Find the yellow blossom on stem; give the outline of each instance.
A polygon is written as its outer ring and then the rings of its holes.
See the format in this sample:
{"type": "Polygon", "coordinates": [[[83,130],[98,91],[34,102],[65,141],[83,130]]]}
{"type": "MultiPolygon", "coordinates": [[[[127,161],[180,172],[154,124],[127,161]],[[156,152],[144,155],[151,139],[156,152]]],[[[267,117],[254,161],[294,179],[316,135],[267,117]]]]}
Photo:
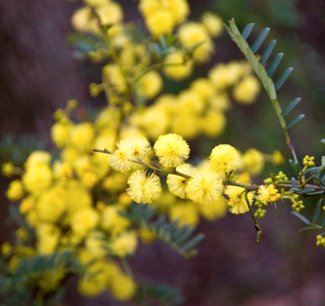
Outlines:
{"type": "Polygon", "coordinates": [[[257,199],[262,203],[266,205],[267,203],[271,202],[275,202],[281,198],[281,194],[278,191],[273,184],[269,184],[271,185],[261,185],[258,190],[258,194],[257,199]]]}
{"type": "Polygon", "coordinates": [[[188,198],[193,201],[200,204],[211,204],[216,201],[217,201],[220,196],[222,196],[223,187],[223,183],[222,179],[220,175],[212,171],[204,170],[206,171],[199,171],[193,175],[193,176],[189,181],[187,185],[186,193],[188,198]]]}
{"type": "MultiPolygon", "coordinates": [[[[176,196],[177,196],[183,199],[186,198],[186,189],[188,180],[189,179],[182,176],[173,174],[169,174],[167,177],[167,183],[169,191],[176,196]]],[[[194,168],[189,164],[184,164],[177,167],[176,170],[182,173],[187,175],[191,175],[194,171],[194,168]]]]}
{"type": "Polygon", "coordinates": [[[222,174],[231,172],[232,171],[236,170],[239,168],[241,164],[241,160],[239,152],[233,147],[231,145],[225,144],[220,144],[213,149],[210,156],[211,163],[214,170],[222,174]]]}
{"type": "Polygon", "coordinates": [[[150,203],[154,200],[158,198],[161,192],[161,185],[159,177],[155,174],[147,175],[144,170],[137,170],[132,173],[128,180],[129,187],[127,190],[127,192],[134,201],[138,203],[150,203]]]}
{"type": "Polygon", "coordinates": [[[159,159],[159,162],[165,167],[169,168],[178,166],[184,163],[185,160],[189,157],[190,149],[186,141],[180,136],[176,134],[166,134],[168,135],[163,135],[159,137],[154,146],[155,153],[159,159]]]}

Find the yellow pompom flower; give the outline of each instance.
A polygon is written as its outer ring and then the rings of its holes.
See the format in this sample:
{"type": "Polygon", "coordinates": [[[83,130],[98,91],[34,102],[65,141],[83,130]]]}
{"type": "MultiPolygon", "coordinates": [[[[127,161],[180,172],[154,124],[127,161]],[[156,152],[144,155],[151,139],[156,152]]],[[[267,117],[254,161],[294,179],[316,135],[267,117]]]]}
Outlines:
{"type": "Polygon", "coordinates": [[[42,165],[33,167],[33,166],[27,168],[27,170],[24,174],[22,179],[23,183],[24,186],[26,190],[32,193],[37,193],[42,191],[48,187],[49,187],[52,181],[52,172],[49,166],[45,164],[42,165]]]}
{"type": "Polygon", "coordinates": [[[13,164],[14,163],[8,162],[2,165],[1,171],[3,175],[9,177],[13,175],[15,171],[15,168],[13,164]]]}
{"type": "Polygon", "coordinates": [[[210,221],[215,220],[221,218],[225,216],[227,212],[227,203],[224,197],[220,196],[219,198],[212,203],[208,205],[199,205],[199,211],[201,215],[205,218],[210,221]]]}
{"type": "Polygon", "coordinates": [[[251,148],[252,149],[248,149],[243,155],[242,158],[244,169],[250,173],[254,175],[260,174],[262,172],[264,165],[264,156],[262,153],[255,149],[251,148]]]}
{"type": "Polygon", "coordinates": [[[133,137],[129,137],[120,141],[117,145],[117,146],[119,150],[124,152],[128,155],[129,159],[140,159],[145,161],[145,160],[149,159],[152,154],[152,150],[151,146],[149,142],[145,137],[141,136],[135,136],[133,137]]]}
{"type": "Polygon", "coordinates": [[[146,175],[146,172],[143,170],[137,170],[132,173],[128,180],[129,187],[127,190],[127,192],[132,199],[137,203],[151,203],[158,198],[161,192],[161,185],[160,180],[158,176],[154,174],[146,175]]]}
{"type": "Polygon", "coordinates": [[[173,29],[175,25],[175,22],[172,14],[168,9],[164,9],[162,8],[150,15],[150,16],[146,17],[146,24],[149,31],[152,35],[157,37],[170,33],[173,29]]]}
{"type": "MultiPolygon", "coordinates": [[[[174,195],[184,199],[186,198],[186,187],[188,180],[189,179],[179,175],[169,174],[167,177],[167,183],[169,191],[174,195]]],[[[189,164],[184,164],[177,167],[178,168],[175,169],[181,173],[191,176],[194,171],[194,168],[189,164]]]]}
{"type": "Polygon", "coordinates": [[[119,235],[112,238],[110,245],[110,249],[114,255],[118,256],[119,257],[124,257],[128,255],[130,255],[134,253],[137,247],[137,237],[135,233],[130,231],[128,232],[124,232],[119,235]]]}
{"type": "Polygon", "coordinates": [[[127,81],[120,67],[116,64],[107,64],[103,69],[103,77],[104,83],[107,83],[108,87],[112,88],[116,93],[123,94],[127,89],[127,81]]]}
{"type": "Polygon", "coordinates": [[[272,183],[271,185],[261,185],[258,190],[258,195],[257,197],[258,201],[266,205],[270,202],[275,202],[281,198],[281,194],[279,192],[272,183]]]}
{"type": "Polygon", "coordinates": [[[6,194],[9,200],[14,201],[18,200],[23,196],[24,190],[22,182],[19,180],[15,180],[10,183],[10,184],[6,194]]]}
{"type": "Polygon", "coordinates": [[[60,231],[56,226],[49,224],[43,223],[36,228],[37,246],[37,251],[41,254],[49,254],[55,251],[60,239],[60,231]]]}
{"type": "Polygon", "coordinates": [[[217,15],[214,14],[210,12],[205,12],[202,18],[202,22],[204,26],[207,30],[211,36],[216,37],[220,36],[223,31],[223,22],[221,18],[217,15]]]}
{"type": "Polygon", "coordinates": [[[260,88],[259,84],[257,80],[254,76],[250,75],[248,75],[242,80],[240,82],[235,88],[233,94],[234,97],[237,102],[243,104],[250,104],[254,103],[260,88]]]}
{"type": "Polygon", "coordinates": [[[200,63],[204,62],[208,60],[213,50],[213,45],[210,36],[205,28],[202,24],[193,22],[189,22],[181,26],[179,30],[178,35],[180,41],[183,46],[187,48],[195,48],[193,53],[193,57],[194,61],[200,63]]]}
{"type": "Polygon", "coordinates": [[[119,149],[116,149],[113,154],[110,154],[109,159],[109,163],[112,168],[117,171],[123,172],[127,172],[131,170],[134,166],[134,164],[130,161],[129,157],[128,152],[125,152],[119,149]]]}
{"type": "Polygon", "coordinates": [[[121,8],[119,4],[115,2],[107,2],[106,5],[100,6],[96,9],[99,18],[102,24],[108,25],[112,25],[122,21],[123,15],[122,9],[121,8]]]}
{"type": "Polygon", "coordinates": [[[187,2],[187,0],[167,0],[163,3],[168,6],[169,10],[173,16],[177,24],[183,22],[187,17],[189,13],[189,6],[187,2]]]}
{"type": "Polygon", "coordinates": [[[178,51],[179,52],[174,52],[167,55],[164,62],[165,67],[163,70],[165,75],[174,80],[180,80],[184,79],[190,75],[191,74],[193,65],[191,60],[190,59],[186,59],[182,52],[178,51]]]}
{"type": "Polygon", "coordinates": [[[200,96],[200,98],[204,100],[208,100],[214,97],[216,92],[214,87],[211,81],[207,79],[203,78],[202,78],[195,80],[191,85],[191,89],[200,96]]]}
{"type": "Polygon", "coordinates": [[[97,22],[92,13],[91,8],[87,7],[82,7],[76,11],[72,17],[71,22],[73,27],[76,31],[85,32],[97,32],[99,31],[99,27],[97,22]]]}
{"type": "Polygon", "coordinates": [[[223,132],[226,125],[226,118],[224,114],[222,112],[218,111],[209,110],[202,118],[200,122],[201,124],[200,126],[202,131],[208,136],[211,137],[219,136],[223,132]]]}
{"type": "Polygon", "coordinates": [[[162,79],[159,73],[155,71],[150,71],[140,78],[137,84],[137,93],[141,96],[147,99],[151,99],[155,97],[161,90],[163,84],[162,79]]]}
{"type": "Polygon", "coordinates": [[[241,164],[241,160],[240,155],[236,149],[230,145],[226,144],[220,144],[213,149],[210,156],[211,163],[214,170],[221,174],[228,173],[235,170],[239,168],[241,164]]]}
{"type": "Polygon", "coordinates": [[[90,6],[95,7],[99,7],[107,5],[108,1],[109,0],[84,0],[85,3],[90,6]]]}
{"type": "Polygon", "coordinates": [[[159,159],[159,162],[165,167],[169,168],[178,166],[184,163],[185,160],[189,158],[190,149],[186,141],[180,136],[176,134],[169,134],[165,135],[161,135],[155,143],[154,148],[156,154],[159,159]]]}
{"type": "MultiPolygon", "coordinates": [[[[228,203],[229,207],[229,211],[234,214],[243,214],[249,211],[248,204],[246,203],[245,194],[245,189],[239,187],[233,186],[228,186],[225,192],[229,197],[228,203]]],[[[249,201],[251,202],[253,196],[252,193],[249,193],[248,196],[249,201]]]]}
{"type": "Polygon", "coordinates": [[[65,192],[63,188],[59,187],[54,187],[42,193],[39,197],[36,203],[35,208],[36,213],[39,220],[46,222],[57,222],[64,212],[66,208],[65,196],[65,192]]]}
{"type": "Polygon", "coordinates": [[[198,224],[199,220],[199,215],[197,210],[197,206],[190,202],[188,203],[184,203],[172,206],[169,213],[171,221],[173,221],[177,222],[177,224],[182,226],[183,225],[195,226],[198,224]]]}
{"type": "Polygon", "coordinates": [[[274,165],[279,165],[283,164],[285,160],[282,154],[279,150],[277,150],[272,153],[272,161],[274,165]]]}
{"type": "Polygon", "coordinates": [[[30,168],[34,168],[40,166],[48,165],[49,164],[51,159],[51,155],[47,152],[43,151],[34,151],[28,158],[25,163],[25,165],[26,169],[30,168]]]}
{"type": "Polygon", "coordinates": [[[194,202],[205,205],[206,204],[211,204],[218,200],[218,198],[222,195],[223,187],[223,183],[222,179],[220,175],[212,171],[206,170],[194,173],[193,177],[188,181],[187,186],[186,193],[188,198],[194,202]]]}
{"type": "Polygon", "coordinates": [[[51,129],[51,136],[53,141],[58,148],[60,148],[66,145],[69,141],[70,140],[69,125],[61,123],[62,122],[58,122],[54,124],[51,129]]]}
{"type": "Polygon", "coordinates": [[[94,209],[90,207],[78,211],[70,217],[70,222],[72,230],[76,235],[80,237],[84,237],[90,230],[96,227],[99,221],[99,216],[98,212],[94,209]]]}
{"type": "Polygon", "coordinates": [[[86,151],[90,150],[95,136],[94,131],[93,125],[91,123],[85,122],[87,123],[82,123],[71,126],[70,135],[70,143],[74,146],[79,150],[86,151]]]}
{"type": "Polygon", "coordinates": [[[130,223],[129,220],[121,215],[121,211],[119,210],[114,206],[109,206],[104,209],[101,216],[101,223],[100,223],[102,228],[108,231],[113,235],[115,235],[119,234],[123,231],[128,227],[130,223]]]}
{"type": "Polygon", "coordinates": [[[121,301],[125,301],[129,300],[135,295],[136,291],[136,285],[133,279],[130,277],[121,273],[119,273],[112,279],[111,288],[110,286],[112,294],[117,300],[121,301]]]}
{"type": "Polygon", "coordinates": [[[156,0],[140,0],[139,7],[140,12],[146,17],[148,17],[153,14],[161,8],[161,2],[156,0]]]}

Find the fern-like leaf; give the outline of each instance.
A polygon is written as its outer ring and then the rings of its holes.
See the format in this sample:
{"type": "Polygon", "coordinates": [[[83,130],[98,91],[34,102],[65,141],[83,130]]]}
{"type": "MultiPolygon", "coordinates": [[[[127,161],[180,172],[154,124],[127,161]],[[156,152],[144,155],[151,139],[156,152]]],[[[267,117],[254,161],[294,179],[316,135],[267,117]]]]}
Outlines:
{"type": "Polygon", "coordinates": [[[295,163],[298,163],[297,157],[294,148],[293,144],[288,133],[288,129],[294,126],[304,118],[303,114],[299,115],[289,123],[287,123],[284,117],[290,113],[300,102],[299,98],[296,98],[292,103],[291,101],[284,112],[277,98],[277,93],[287,80],[293,70],[292,67],[287,68],[277,80],[275,83],[272,78],[279,66],[284,54],[281,52],[275,55],[272,61],[269,60],[276,44],[276,40],[272,40],[266,47],[262,56],[255,54],[261,47],[271,28],[264,28],[251,47],[247,41],[247,39],[251,33],[254,25],[251,23],[247,25],[241,34],[236,24],[234,19],[231,19],[228,25],[225,26],[232,39],[237,45],[252,67],[262,84],[271,101],[278,118],[286,139],[287,144],[292,153],[295,163]]]}
{"type": "Polygon", "coordinates": [[[200,241],[204,239],[204,234],[194,234],[194,228],[177,224],[177,222],[169,222],[166,218],[161,216],[157,218],[156,210],[153,208],[146,205],[133,204],[128,212],[126,213],[126,217],[130,219],[135,226],[142,227],[149,229],[154,233],[157,238],[163,241],[183,257],[188,258],[195,256],[197,252],[195,248],[200,241]]]}

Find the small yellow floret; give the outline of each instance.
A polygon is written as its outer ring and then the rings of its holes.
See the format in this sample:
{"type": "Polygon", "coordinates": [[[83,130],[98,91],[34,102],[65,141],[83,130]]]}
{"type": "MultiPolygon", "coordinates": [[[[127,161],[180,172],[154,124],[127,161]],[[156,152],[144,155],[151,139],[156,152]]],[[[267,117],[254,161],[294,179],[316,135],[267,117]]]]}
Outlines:
{"type": "Polygon", "coordinates": [[[14,201],[18,200],[23,196],[24,190],[23,186],[20,180],[15,180],[10,183],[10,184],[6,194],[9,200],[14,201]]]}
{"type": "Polygon", "coordinates": [[[279,150],[277,150],[273,152],[272,157],[272,161],[274,165],[279,165],[283,164],[285,160],[282,154],[279,150]]]}
{"type": "Polygon", "coordinates": [[[159,159],[159,161],[163,166],[168,168],[172,167],[176,167],[184,163],[185,160],[189,158],[190,149],[188,145],[184,139],[180,136],[176,134],[166,134],[168,135],[163,135],[159,137],[154,146],[155,153],[159,159]]]}
{"type": "Polygon", "coordinates": [[[303,165],[308,167],[312,167],[315,166],[315,157],[313,156],[306,155],[303,159],[303,165]]]}
{"type": "Polygon", "coordinates": [[[281,198],[281,194],[278,191],[273,184],[269,185],[261,185],[258,190],[258,195],[257,199],[262,203],[266,205],[270,202],[275,202],[281,198]]]}
{"type": "Polygon", "coordinates": [[[220,36],[223,31],[223,22],[221,18],[217,15],[214,14],[210,12],[205,12],[202,18],[202,22],[205,27],[210,34],[211,35],[214,37],[216,37],[220,36]]]}
{"type": "MultiPolygon", "coordinates": [[[[239,187],[233,186],[228,186],[225,192],[229,197],[228,203],[229,207],[229,211],[234,214],[243,214],[248,212],[249,208],[245,198],[245,189],[239,187]]],[[[250,193],[247,195],[250,202],[251,202],[253,196],[252,193],[250,193]]]]}

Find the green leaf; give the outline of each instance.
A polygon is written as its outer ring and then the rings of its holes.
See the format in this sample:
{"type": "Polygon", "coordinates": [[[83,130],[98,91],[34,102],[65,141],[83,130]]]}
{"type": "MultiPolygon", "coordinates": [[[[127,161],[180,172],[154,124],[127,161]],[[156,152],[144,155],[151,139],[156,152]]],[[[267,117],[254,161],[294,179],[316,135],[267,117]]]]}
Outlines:
{"type": "Polygon", "coordinates": [[[255,23],[250,23],[248,24],[247,24],[241,34],[244,39],[247,40],[247,39],[250,35],[255,25],[255,23]]]}
{"type": "Polygon", "coordinates": [[[273,82],[267,74],[265,69],[263,65],[259,62],[246,41],[239,31],[235,23],[234,19],[229,21],[229,26],[225,25],[226,29],[233,40],[237,45],[241,51],[245,56],[259,78],[268,95],[269,95],[270,100],[276,100],[277,98],[276,93],[273,82]]]}
{"type": "Polygon", "coordinates": [[[283,110],[282,114],[283,116],[287,116],[301,101],[302,99],[299,97],[296,98],[289,103],[287,107],[283,110]]]}
{"type": "Polygon", "coordinates": [[[275,83],[275,88],[277,91],[281,88],[288,78],[292,72],[294,68],[292,67],[288,67],[275,83]]]}
{"type": "Polygon", "coordinates": [[[269,34],[270,30],[270,28],[268,27],[266,28],[264,28],[257,38],[255,42],[253,44],[251,48],[252,52],[255,53],[259,50],[268,34],[269,34]]]}
{"type": "Polygon", "coordinates": [[[140,282],[135,299],[137,304],[146,305],[167,305],[171,306],[183,304],[184,302],[184,298],[177,288],[168,286],[168,285],[149,282],[140,282]]]}
{"type": "Polygon", "coordinates": [[[299,168],[299,164],[297,164],[294,160],[290,159],[289,158],[289,163],[291,167],[294,172],[295,175],[298,175],[300,170],[299,168]]]}
{"type": "Polygon", "coordinates": [[[319,218],[322,206],[323,199],[320,199],[317,204],[314,210],[313,216],[312,218],[312,222],[310,223],[315,224],[319,218]]]}
{"type": "Polygon", "coordinates": [[[205,234],[200,234],[194,237],[181,247],[185,250],[188,251],[194,248],[197,244],[203,240],[205,236],[203,235],[205,234]]]}
{"type": "Polygon", "coordinates": [[[300,229],[298,232],[306,232],[319,231],[320,229],[320,228],[313,226],[309,226],[311,227],[305,227],[300,229]]]}
{"type": "Polygon", "coordinates": [[[268,76],[271,77],[272,77],[272,76],[276,70],[280,63],[284,55],[284,53],[280,52],[282,53],[278,53],[275,57],[272,62],[269,66],[268,70],[267,71],[268,76]]]}
{"type": "Polygon", "coordinates": [[[122,214],[129,219],[135,226],[144,228],[149,229],[154,233],[156,237],[164,242],[177,252],[182,256],[186,258],[192,257],[196,252],[193,248],[203,239],[203,234],[194,234],[195,228],[188,226],[180,225],[176,222],[168,222],[164,216],[158,216],[156,210],[155,210],[147,205],[132,204],[128,212],[122,214]]]}
{"type": "Polygon", "coordinates": [[[260,61],[261,64],[265,64],[269,58],[277,42],[274,38],[273,40],[271,40],[267,47],[266,46],[265,50],[262,55],[260,61]]]}
{"type": "Polygon", "coordinates": [[[293,127],[303,119],[305,118],[305,115],[303,114],[301,114],[299,115],[289,123],[287,125],[287,129],[289,129],[293,127]]]}
{"type": "Polygon", "coordinates": [[[294,211],[290,212],[304,223],[308,225],[311,225],[311,222],[304,216],[298,212],[294,211]]]}

